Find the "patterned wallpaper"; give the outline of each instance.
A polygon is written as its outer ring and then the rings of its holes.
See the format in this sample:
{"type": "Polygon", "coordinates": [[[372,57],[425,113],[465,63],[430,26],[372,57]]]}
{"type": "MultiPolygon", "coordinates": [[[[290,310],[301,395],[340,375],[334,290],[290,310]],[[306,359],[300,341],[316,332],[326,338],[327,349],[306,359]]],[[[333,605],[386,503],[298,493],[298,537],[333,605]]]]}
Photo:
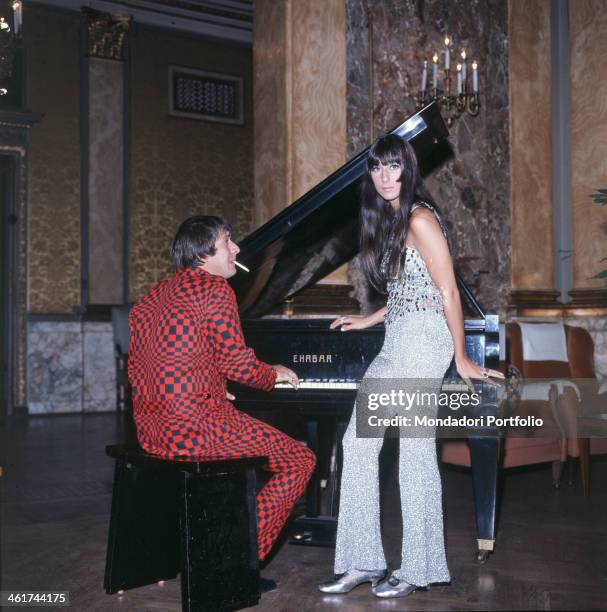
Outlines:
{"type": "MultiPolygon", "coordinates": [[[[501,0],[347,0],[348,72],[348,158],[362,149],[371,141],[371,118],[373,114],[375,134],[380,134],[400,123],[409,113],[415,112],[415,96],[419,90],[423,57],[430,58],[433,50],[440,49],[445,32],[454,37],[456,44],[465,46],[480,62],[481,110],[477,118],[461,117],[451,128],[450,141],[454,155],[430,177],[428,184],[449,224],[460,271],[485,309],[505,311],[510,285],[510,197],[509,172],[507,3],[501,0]],[[369,56],[367,7],[373,20],[373,103],[371,108],[369,92],[369,56]]],[[[350,271],[356,276],[356,266],[350,271]]]]}
{"type": "Polygon", "coordinates": [[[250,48],[222,45],[202,40],[134,26],[130,35],[131,58],[131,88],[130,215],[129,277],[130,300],[135,300],[145,293],[150,286],[170,271],[168,252],[171,241],[180,222],[192,214],[221,214],[233,221],[235,238],[240,239],[253,229],[253,136],[251,104],[252,53],[250,48]],[[236,126],[168,116],[168,68],[170,64],[220,73],[243,76],[245,85],[245,126],[236,126]]]}
{"type": "Polygon", "coordinates": [[[34,6],[27,6],[27,27],[24,32],[29,74],[30,106],[32,111],[44,114],[44,118],[30,129],[29,234],[28,256],[29,276],[29,311],[39,313],[62,313],[71,312],[80,305],[80,111],[79,70],[80,53],[78,13],[60,12],[34,6]]]}

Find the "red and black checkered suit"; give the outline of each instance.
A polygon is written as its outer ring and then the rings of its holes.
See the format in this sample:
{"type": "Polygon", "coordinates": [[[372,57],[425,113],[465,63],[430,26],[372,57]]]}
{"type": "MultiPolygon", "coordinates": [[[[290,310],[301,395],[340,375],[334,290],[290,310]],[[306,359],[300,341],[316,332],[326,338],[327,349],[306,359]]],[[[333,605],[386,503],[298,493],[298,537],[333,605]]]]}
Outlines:
{"type": "Polygon", "coordinates": [[[257,497],[259,555],[262,560],[267,555],[284,524],[295,501],[302,495],[314,467],[314,455],[309,449],[274,428],[235,409],[226,398],[226,379],[266,390],[272,389],[276,376],[274,368],[257,359],[253,351],[245,345],[233,291],[225,279],[197,269],[177,270],[173,276],[158,283],[132,308],[129,319],[131,336],[128,371],[133,393],[134,416],[140,445],[148,452],[168,457],[184,456],[217,459],[264,455],[268,457],[268,468],[274,474],[257,497]]]}

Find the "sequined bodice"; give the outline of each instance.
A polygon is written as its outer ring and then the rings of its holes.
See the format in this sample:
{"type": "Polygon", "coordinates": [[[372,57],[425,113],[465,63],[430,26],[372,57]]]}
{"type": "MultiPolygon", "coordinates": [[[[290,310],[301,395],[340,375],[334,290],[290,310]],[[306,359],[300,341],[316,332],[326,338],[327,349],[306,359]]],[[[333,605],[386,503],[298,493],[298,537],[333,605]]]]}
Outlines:
{"type": "MultiPolygon", "coordinates": [[[[406,313],[422,311],[431,311],[443,314],[443,308],[442,295],[434,283],[419,252],[414,247],[407,247],[404,264],[399,276],[386,282],[388,295],[385,323],[388,324],[406,315],[406,313]]],[[[389,252],[385,253],[381,266],[386,269],[389,252]]]]}

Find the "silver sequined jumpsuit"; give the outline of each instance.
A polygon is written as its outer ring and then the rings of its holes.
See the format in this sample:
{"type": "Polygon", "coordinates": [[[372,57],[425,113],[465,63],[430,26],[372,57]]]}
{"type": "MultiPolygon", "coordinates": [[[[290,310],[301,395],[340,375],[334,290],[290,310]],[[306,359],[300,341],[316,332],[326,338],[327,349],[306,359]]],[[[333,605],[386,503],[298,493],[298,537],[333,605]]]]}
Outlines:
{"type": "MultiPolygon", "coordinates": [[[[387,284],[388,296],[383,347],[366,372],[365,378],[384,378],[404,380],[414,378],[442,379],[453,357],[453,342],[443,313],[442,296],[430,276],[423,260],[415,249],[408,246],[402,273],[387,284]]],[[[444,542],[441,483],[437,462],[435,437],[404,437],[401,431],[399,454],[399,480],[403,527],[402,555],[401,566],[391,574],[419,587],[430,583],[451,581],[446,561],[444,542]]],[[[384,439],[356,437],[356,406],[343,440],[343,465],[335,560],[335,573],[340,574],[350,569],[369,570],[386,568],[380,529],[378,458],[384,439]]]]}

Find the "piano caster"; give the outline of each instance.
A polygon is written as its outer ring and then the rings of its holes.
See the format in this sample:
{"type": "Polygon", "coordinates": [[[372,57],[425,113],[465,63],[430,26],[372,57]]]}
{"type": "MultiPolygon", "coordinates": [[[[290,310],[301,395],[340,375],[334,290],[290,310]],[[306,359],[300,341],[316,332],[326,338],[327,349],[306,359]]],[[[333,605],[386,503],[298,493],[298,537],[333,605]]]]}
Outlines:
{"type": "Polygon", "coordinates": [[[484,550],[478,550],[475,555],[475,561],[479,564],[484,564],[488,559],[492,551],[484,550]]]}
{"type": "Polygon", "coordinates": [[[488,560],[491,553],[493,552],[495,540],[478,539],[478,550],[475,556],[475,559],[478,564],[484,564],[488,560]]]}
{"type": "Polygon", "coordinates": [[[312,532],[308,531],[303,531],[301,532],[293,533],[292,538],[295,543],[305,543],[311,540],[312,536],[312,532]]]}

